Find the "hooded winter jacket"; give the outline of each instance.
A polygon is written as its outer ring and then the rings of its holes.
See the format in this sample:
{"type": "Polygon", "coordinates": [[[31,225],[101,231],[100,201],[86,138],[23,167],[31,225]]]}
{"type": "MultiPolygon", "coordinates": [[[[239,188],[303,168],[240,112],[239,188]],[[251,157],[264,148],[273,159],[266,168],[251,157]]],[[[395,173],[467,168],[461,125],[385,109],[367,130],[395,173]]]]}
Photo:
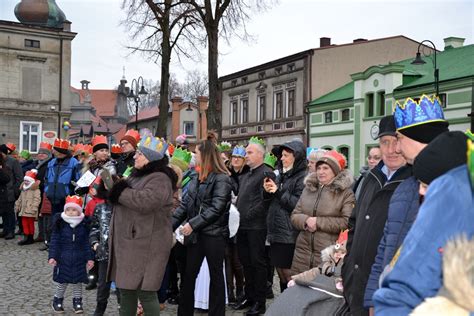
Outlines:
{"type": "Polygon", "coordinates": [[[71,181],[77,181],[80,177],[80,170],[78,170],[78,161],[74,158],[68,157],[64,159],[53,158],[48,164],[48,169],[45,178],[45,193],[52,204],[57,204],[64,203],[66,196],[73,194],[74,188],[71,183],[71,181]]]}
{"type": "Polygon", "coordinates": [[[299,232],[297,240],[291,269],[293,274],[298,274],[320,265],[321,261],[321,251],[327,247],[334,244],[338,237],[340,232],[346,229],[348,224],[348,220],[354,207],[355,199],[351,187],[353,179],[352,176],[348,170],[343,170],[327,185],[323,185],[318,181],[316,172],[309,174],[305,180],[305,188],[294,210],[291,215],[291,221],[293,225],[299,232]],[[306,220],[310,217],[316,217],[316,224],[317,228],[316,232],[311,232],[306,229],[306,220]]]}
{"type": "Polygon", "coordinates": [[[280,165],[279,174],[276,179],[276,183],[278,190],[274,193],[269,193],[264,191],[263,195],[265,206],[268,210],[267,221],[267,240],[271,243],[295,244],[298,231],[292,226],[290,216],[296,206],[304,188],[304,179],[306,175],[306,148],[302,142],[295,140],[286,143],[280,146],[280,151],[285,148],[289,149],[293,152],[295,159],[292,169],[284,173],[280,165]]]}

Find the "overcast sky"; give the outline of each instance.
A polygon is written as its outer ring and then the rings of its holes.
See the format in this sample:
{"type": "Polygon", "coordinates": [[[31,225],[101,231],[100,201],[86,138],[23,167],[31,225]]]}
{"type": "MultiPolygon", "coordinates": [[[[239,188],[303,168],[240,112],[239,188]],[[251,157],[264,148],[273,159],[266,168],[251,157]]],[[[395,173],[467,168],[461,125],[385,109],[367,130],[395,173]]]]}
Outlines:
{"type": "MultiPolygon", "coordinates": [[[[439,50],[444,49],[443,38],[453,36],[466,38],[465,44],[474,44],[474,0],[403,0],[393,1],[371,0],[362,1],[348,0],[280,0],[266,12],[253,14],[252,19],[246,26],[255,39],[247,44],[234,37],[230,45],[220,46],[219,76],[226,75],[234,72],[308,49],[319,47],[319,37],[331,37],[333,44],[345,44],[357,38],[373,39],[397,35],[403,35],[418,41],[429,39],[433,41],[439,50]]],[[[110,89],[116,86],[121,78],[124,66],[126,78],[130,81],[140,75],[147,79],[158,80],[160,75],[159,64],[147,62],[139,55],[128,56],[130,52],[123,47],[129,40],[125,29],[118,24],[125,17],[120,8],[122,0],[55,0],[72,23],[72,31],[78,33],[72,44],[72,86],[79,87],[80,80],[86,79],[91,81],[90,88],[101,89],[110,89]]],[[[207,59],[197,63],[186,61],[179,63],[175,57],[170,68],[179,80],[184,80],[186,71],[196,69],[207,71],[207,59]]],[[[0,0],[0,20],[17,21],[13,13],[14,6],[21,0],[0,0]]]]}

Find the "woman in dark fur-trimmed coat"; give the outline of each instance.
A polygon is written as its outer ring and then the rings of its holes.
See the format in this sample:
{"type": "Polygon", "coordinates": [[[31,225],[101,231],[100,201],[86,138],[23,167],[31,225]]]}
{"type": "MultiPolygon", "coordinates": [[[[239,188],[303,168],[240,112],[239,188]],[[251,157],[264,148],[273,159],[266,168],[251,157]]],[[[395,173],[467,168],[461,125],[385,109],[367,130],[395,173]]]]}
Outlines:
{"type": "Polygon", "coordinates": [[[330,151],[317,161],[317,171],[308,175],[305,181],[305,188],[291,217],[292,224],[299,232],[296,243],[292,266],[292,274],[298,274],[318,266],[321,262],[321,250],[335,243],[340,232],[347,228],[348,220],[355,205],[355,198],[351,189],[353,178],[349,171],[344,169],[346,161],[342,155],[334,151],[330,151]]]}

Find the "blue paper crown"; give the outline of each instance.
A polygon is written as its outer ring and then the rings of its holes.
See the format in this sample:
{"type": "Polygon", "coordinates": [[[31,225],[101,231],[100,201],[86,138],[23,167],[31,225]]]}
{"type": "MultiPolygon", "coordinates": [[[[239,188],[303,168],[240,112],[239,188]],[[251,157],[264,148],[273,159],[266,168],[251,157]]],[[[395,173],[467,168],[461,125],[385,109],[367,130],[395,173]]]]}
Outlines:
{"type": "Polygon", "coordinates": [[[138,146],[140,150],[145,149],[151,150],[163,155],[165,154],[168,147],[168,145],[166,141],[160,138],[148,136],[141,139],[139,146],[138,146]]]}
{"type": "Polygon", "coordinates": [[[306,152],[306,157],[310,157],[308,156],[312,153],[310,152],[316,151],[319,149],[316,147],[307,147],[306,152]]]}
{"type": "Polygon", "coordinates": [[[441,106],[441,103],[438,97],[431,98],[426,95],[422,95],[421,99],[417,102],[411,98],[407,98],[401,105],[397,100],[394,114],[396,129],[399,130],[415,126],[433,122],[446,122],[441,106]]]}
{"type": "Polygon", "coordinates": [[[244,147],[242,146],[235,146],[232,153],[232,156],[243,157],[245,157],[246,153],[246,151],[244,147]]]}

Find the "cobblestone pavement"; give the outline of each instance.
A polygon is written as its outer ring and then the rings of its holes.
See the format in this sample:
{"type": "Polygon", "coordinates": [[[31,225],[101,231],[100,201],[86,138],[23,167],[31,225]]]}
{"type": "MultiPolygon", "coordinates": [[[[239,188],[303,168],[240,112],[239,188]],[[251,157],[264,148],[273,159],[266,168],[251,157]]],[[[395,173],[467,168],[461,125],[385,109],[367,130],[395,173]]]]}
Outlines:
{"type": "MultiPolygon", "coordinates": [[[[50,306],[53,294],[54,286],[52,279],[52,269],[47,263],[47,252],[38,250],[42,244],[38,243],[25,246],[17,246],[20,237],[16,236],[14,240],[6,240],[0,238],[0,315],[54,315],[50,306]]],[[[84,305],[85,315],[92,315],[95,307],[96,290],[88,291],[84,291],[84,295],[83,299],[84,305]]],[[[65,309],[66,313],[62,315],[74,315],[72,308],[72,300],[71,289],[68,288],[64,302],[65,309]]],[[[117,305],[115,296],[111,295],[106,315],[118,315],[117,305]]],[[[167,304],[165,310],[160,315],[169,316],[177,314],[177,307],[172,305],[167,304]]],[[[244,313],[227,308],[226,315],[244,315],[244,313]]],[[[276,276],[274,284],[274,293],[278,293],[275,287],[279,284],[276,276]]],[[[196,312],[195,315],[207,315],[207,313],[202,313],[196,312]]],[[[267,300],[267,306],[273,301],[267,300]]]]}

